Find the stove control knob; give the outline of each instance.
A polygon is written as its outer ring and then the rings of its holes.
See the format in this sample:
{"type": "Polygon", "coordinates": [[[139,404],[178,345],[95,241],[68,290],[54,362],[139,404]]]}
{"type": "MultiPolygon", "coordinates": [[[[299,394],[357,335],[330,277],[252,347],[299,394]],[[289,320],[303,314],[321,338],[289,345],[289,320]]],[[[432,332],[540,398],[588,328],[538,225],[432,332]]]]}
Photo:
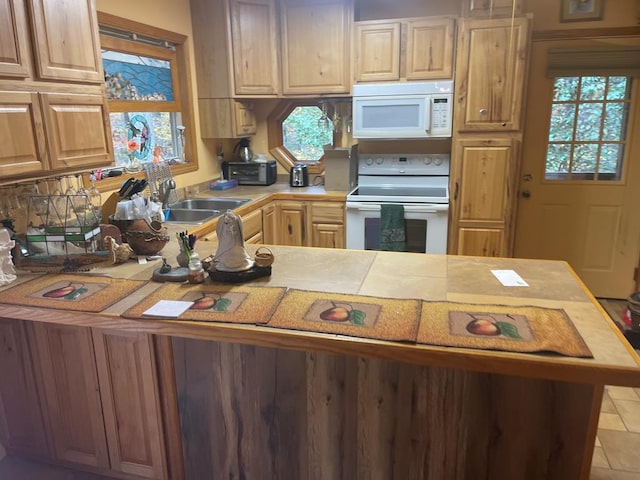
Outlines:
{"type": "Polygon", "coordinates": [[[366,164],[368,165],[372,165],[373,163],[373,158],[370,157],[366,159],[366,164]]]}
{"type": "Polygon", "coordinates": [[[383,164],[384,160],[382,157],[377,157],[375,161],[377,165],[379,165],[383,164]]]}
{"type": "Polygon", "coordinates": [[[438,166],[442,165],[443,161],[441,158],[437,158],[434,160],[434,164],[437,166],[438,166]]]}
{"type": "Polygon", "coordinates": [[[430,165],[432,162],[432,158],[430,157],[425,157],[424,160],[424,164],[426,165],[430,165]]]}

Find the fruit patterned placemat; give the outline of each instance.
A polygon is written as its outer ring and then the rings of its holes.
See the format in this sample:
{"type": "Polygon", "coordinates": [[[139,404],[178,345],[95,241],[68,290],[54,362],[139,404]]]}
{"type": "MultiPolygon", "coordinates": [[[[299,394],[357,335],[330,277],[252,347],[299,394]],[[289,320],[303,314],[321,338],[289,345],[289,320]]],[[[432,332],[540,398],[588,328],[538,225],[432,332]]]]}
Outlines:
{"type": "MultiPolygon", "coordinates": [[[[264,323],[268,320],[286,290],[284,287],[253,287],[241,285],[213,284],[202,284],[198,285],[188,284],[166,283],[140,302],[122,314],[123,317],[136,319],[151,318],[142,314],[160,300],[171,300],[194,301],[193,305],[179,316],[177,320],[239,323],[248,324],[264,323]]],[[[167,317],[156,317],[166,319],[167,317]]]]}
{"type": "Polygon", "coordinates": [[[445,302],[429,302],[423,301],[421,318],[417,338],[417,343],[445,346],[491,349],[518,352],[553,352],[568,356],[581,357],[594,357],[564,310],[529,306],[517,307],[513,306],[465,304],[445,302]]]}
{"type": "Polygon", "coordinates": [[[415,342],[420,312],[420,301],[412,299],[394,299],[289,289],[266,326],[274,327],[346,335],[384,340],[415,342]]]}
{"type": "Polygon", "coordinates": [[[146,281],[118,279],[106,277],[95,277],[83,275],[63,274],[46,274],[3,291],[0,295],[0,303],[5,303],[29,306],[89,312],[100,312],[113,304],[129,295],[147,283],[146,281]]]}

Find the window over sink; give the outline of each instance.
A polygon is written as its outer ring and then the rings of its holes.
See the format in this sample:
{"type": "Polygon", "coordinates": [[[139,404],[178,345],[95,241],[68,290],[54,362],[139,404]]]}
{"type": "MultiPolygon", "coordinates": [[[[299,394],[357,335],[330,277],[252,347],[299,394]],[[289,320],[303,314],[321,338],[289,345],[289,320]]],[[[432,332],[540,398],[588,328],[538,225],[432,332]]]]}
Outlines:
{"type": "Polygon", "coordinates": [[[190,87],[184,72],[188,71],[186,55],[186,36],[99,12],[100,38],[103,68],[105,77],[105,88],[108,98],[116,167],[126,168],[133,161],[140,164],[161,160],[169,162],[173,175],[198,170],[195,144],[193,110],[190,101],[190,87]]]}

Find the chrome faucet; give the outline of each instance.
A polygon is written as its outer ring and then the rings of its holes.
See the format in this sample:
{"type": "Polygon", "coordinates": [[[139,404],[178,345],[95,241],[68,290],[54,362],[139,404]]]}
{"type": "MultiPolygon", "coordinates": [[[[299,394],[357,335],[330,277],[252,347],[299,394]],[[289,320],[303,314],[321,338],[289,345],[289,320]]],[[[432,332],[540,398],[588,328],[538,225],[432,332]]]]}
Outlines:
{"type": "Polygon", "coordinates": [[[163,210],[165,210],[168,206],[168,202],[171,192],[176,189],[176,184],[174,178],[167,178],[162,181],[159,186],[159,195],[163,210]]]}

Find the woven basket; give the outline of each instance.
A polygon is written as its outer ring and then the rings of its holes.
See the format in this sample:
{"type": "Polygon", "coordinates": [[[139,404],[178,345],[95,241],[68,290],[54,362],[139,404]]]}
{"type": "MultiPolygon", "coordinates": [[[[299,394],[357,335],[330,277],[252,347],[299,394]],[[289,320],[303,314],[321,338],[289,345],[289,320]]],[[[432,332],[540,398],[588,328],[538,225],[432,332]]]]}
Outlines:
{"type": "Polygon", "coordinates": [[[274,256],[271,250],[266,247],[261,247],[257,249],[254,260],[257,265],[261,267],[267,267],[273,264],[274,260],[274,256]]]}

